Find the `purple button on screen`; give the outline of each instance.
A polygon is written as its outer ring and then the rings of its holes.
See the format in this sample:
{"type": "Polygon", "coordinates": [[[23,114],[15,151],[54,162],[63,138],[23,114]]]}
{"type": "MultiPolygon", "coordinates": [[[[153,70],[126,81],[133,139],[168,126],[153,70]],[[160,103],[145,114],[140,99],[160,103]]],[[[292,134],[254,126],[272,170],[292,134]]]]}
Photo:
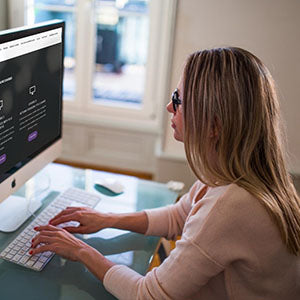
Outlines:
{"type": "Polygon", "coordinates": [[[33,132],[28,135],[28,141],[30,142],[35,139],[38,135],[38,132],[36,131],[33,132]]]}
{"type": "Polygon", "coordinates": [[[3,164],[6,160],[7,157],[6,154],[2,154],[0,157],[0,164],[3,164]]]}

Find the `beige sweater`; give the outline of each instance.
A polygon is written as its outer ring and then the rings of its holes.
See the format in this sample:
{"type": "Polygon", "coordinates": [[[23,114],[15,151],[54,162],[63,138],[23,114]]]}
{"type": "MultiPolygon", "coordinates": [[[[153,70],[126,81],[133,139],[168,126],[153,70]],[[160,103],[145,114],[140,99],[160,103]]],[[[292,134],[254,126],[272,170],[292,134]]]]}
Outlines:
{"type": "Polygon", "coordinates": [[[192,187],[176,204],[168,207],[146,211],[149,221],[149,225],[146,235],[153,235],[164,236],[170,239],[182,234],[181,240],[176,243],[176,247],[162,265],[142,276],[125,266],[115,265],[107,272],[104,279],[104,287],[119,299],[168,299],[239,300],[300,300],[300,258],[289,253],[282,242],[279,232],[265,209],[256,198],[243,189],[234,184],[208,189],[198,181],[192,187]]]}

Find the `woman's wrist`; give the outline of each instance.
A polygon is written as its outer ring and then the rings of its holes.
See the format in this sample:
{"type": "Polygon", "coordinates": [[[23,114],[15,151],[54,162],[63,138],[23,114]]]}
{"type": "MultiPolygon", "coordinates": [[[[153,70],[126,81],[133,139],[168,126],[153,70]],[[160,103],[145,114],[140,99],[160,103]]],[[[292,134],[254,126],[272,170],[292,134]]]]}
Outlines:
{"type": "Polygon", "coordinates": [[[100,221],[100,226],[103,228],[116,228],[115,226],[118,224],[119,216],[118,214],[111,213],[106,213],[104,219],[102,214],[99,219],[100,221]]]}
{"type": "Polygon", "coordinates": [[[148,218],[145,212],[141,211],[142,212],[126,213],[118,213],[120,214],[112,213],[104,213],[98,212],[97,217],[93,219],[96,224],[97,231],[106,228],[114,228],[131,231],[144,234],[147,230],[148,226],[148,218]]]}
{"type": "Polygon", "coordinates": [[[84,242],[80,240],[80,245],[77,249],[75,256],[76,257],[76,261],[83,263],[85,262],[82,260],[86,260],[88,256],[89,257],[92,252],[92,247],[88,245],[84,242]]]}
{"type": "Polygon", "coordinates": [[[120,229],[127,230],[143,234],[147,231],[148,225],[148,218],[145,212],[141,210],[141,212],[118,214],[111,214],[110,217],[110,223],[112,228],[116,228],[120,229]]]}
{"type": "Polygon", "coordinates": [[[91,272],[100,280],[103,281],[104,277],[106,273],[114,264],[114,263],[107,259],[99,252],[97,250],[86,244],[86,245],[80,248],[77,255],[78,261],[85,265],[89,270],[91,272]]]}

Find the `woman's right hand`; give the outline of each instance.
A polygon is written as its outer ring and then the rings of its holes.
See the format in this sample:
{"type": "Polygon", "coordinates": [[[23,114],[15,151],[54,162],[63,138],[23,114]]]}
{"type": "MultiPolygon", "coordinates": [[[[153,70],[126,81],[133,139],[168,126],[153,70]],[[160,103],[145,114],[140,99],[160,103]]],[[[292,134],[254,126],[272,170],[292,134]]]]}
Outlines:
{"type": "Polygon", "coordinates": [[[50,220],[49,224],[55,226],[59,225],[66,222],[75,221],[79,222],[79,226],[63,226],[64,229],[71,233],[80,233],[82,234],[93,233],[105,228],[110,227],[110,223],[109,221],[111,218],[110,214],[101,213],[90,208],[84,207],[68,207],[61,212],[52,219],[50,220]]]}

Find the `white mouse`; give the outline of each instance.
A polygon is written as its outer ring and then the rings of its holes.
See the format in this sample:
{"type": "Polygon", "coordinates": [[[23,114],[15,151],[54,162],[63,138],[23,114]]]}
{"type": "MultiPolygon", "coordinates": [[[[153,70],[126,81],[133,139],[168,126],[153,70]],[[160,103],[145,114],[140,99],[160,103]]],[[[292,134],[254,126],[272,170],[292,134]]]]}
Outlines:
{"type": "Polygon", "coordinates": [[[97,184],[95,185],[101,186],[107,189],[116,194],[119,194],[123,192],[124,191],[124,187],[117,179],[111,178],[103,178],[105,179],[101,179],[94,183],[97,184]]]}

